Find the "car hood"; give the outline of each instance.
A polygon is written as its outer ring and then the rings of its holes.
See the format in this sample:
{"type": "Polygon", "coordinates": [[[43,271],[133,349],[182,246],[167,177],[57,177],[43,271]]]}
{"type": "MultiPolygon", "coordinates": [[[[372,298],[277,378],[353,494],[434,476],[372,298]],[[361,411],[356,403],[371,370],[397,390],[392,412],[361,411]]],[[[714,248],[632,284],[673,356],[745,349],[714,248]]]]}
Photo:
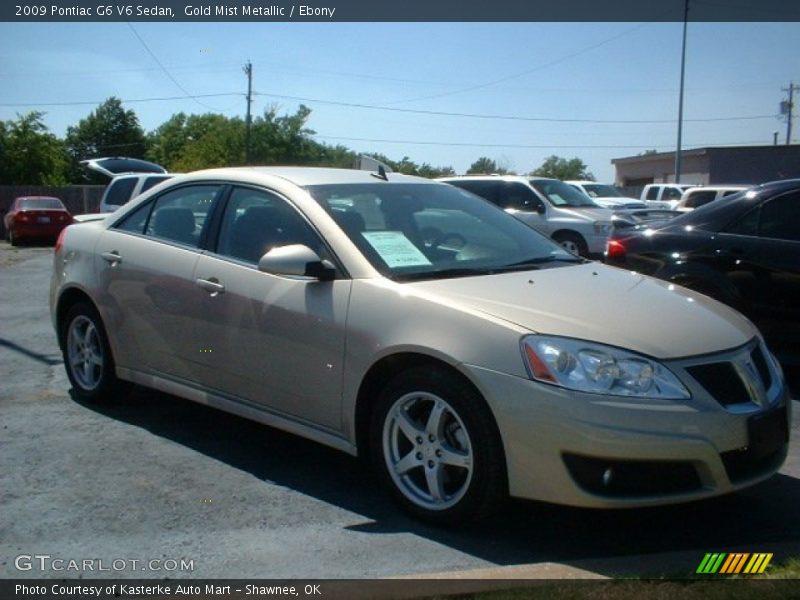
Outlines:
{"type": "Polygon", "coordinates": [[[405,283],[423,294],[432,294],[448,302],[498,318],[538,333],[583,339],[624,348],[660,359],[678,358],[722,351],[744,344],[756,335],[756,330],[743,316],[728,307],[696,292],[633,272],[593,263],[565,267],[474,277],[405,283]]]}
{"type": "Polygon", "coordinates": [[[576,208],[576,207],[559,206],[557,207],[553,207],[564,213],[573,216],[577,219],[581,220],[602,221],[610,221],[613,213],[610,209],[601,207],[576,208]]]}

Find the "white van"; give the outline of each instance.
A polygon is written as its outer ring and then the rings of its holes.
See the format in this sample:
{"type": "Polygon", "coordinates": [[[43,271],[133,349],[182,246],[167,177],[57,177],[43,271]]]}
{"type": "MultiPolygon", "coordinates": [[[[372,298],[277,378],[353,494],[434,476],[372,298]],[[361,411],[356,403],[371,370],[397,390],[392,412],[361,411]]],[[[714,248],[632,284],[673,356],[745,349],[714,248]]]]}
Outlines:
{"type": "Polygon", "coordinates": [[[499,206],[522,221],[558,242],[561,246],[574,253],[588,258],[602,258],[607,239],[612,230],[612,211],[597,205],[588,196],[560,180],[540,177],[501,175],[469,175],[457,177],[447,177],[440,180],[471,192],[499,206]]]}
{"type": "Polygon", "coordinates": [[[715,186],[708,186],[694,187],[685,191],[675,209],[684,213],[709,203],[717,199],[738,193],[749,188],[749,186],[741,185],[719,185],[715,186]]]}

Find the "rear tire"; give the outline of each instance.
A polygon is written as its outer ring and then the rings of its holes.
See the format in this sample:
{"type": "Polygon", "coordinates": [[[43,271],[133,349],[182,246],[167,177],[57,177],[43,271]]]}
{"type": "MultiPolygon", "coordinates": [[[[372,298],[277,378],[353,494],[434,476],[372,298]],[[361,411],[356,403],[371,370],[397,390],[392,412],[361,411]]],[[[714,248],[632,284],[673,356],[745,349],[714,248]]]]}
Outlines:
{"type": "Polygon", "coordinates": [[[371,453],[378,474],[402,508],[417,518],[435,525],[452,525],[482,518],[498,509],[507,495],[505,460],[501,441],[494,418],[483,398],[469,385],[455,374],[439,367],[424,366],[412,368],[392,378],[379,395],[370,423],[371,453]]]}
{"type": "Polygon", "coordinates": [[[7,236],[8,240],[12,246],[17,246],[19,245],[19,241],[18,237],[14,234],[13,229],[9,229],[7,233],[7,236]]]}
{"type": "Polygon", "coordinates": [[[115,365],[102,320],[94,306],[87,302],[79,302],[70,308],[61,326],[61,343],[62,353],[68,377],[77,396],[82,399],[95,402],[109,399],[114,393],[122,392],[122,386],[115,373],[115,365]]]}

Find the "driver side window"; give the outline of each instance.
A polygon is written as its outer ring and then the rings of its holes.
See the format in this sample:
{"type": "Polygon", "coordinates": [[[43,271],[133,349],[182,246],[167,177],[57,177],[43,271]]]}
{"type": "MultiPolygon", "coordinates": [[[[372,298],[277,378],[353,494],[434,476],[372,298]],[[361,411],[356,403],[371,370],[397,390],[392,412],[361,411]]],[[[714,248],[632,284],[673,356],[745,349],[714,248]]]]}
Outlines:
{"type": "Polygon", "coordinates": [[[300,244],[308,246],[322,258],[327,258],[323,244],[318,236],[294,208],[281,197],[263,190],[236,187],[233,191],[224,210],[217,249],[218,254],[256,265],[265,253],[274,248],[287,245],[300,244]]]}

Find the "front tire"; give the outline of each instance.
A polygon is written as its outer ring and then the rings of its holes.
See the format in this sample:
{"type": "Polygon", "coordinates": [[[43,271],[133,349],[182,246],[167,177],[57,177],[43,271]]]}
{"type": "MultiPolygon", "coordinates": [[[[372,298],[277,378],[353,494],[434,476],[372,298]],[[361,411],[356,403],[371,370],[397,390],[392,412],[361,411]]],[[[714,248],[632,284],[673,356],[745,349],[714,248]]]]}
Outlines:
{"type": "Polygon", "coordinates": [[[587,258],[589,253],[587,243],[581,235],[570,231],[557,232],[553,237],[554,240],[566,250],[581,257],[587,258]]]}
{"type": "Polygon", "coordinates": [[[451,525],[484,517],[498,508],[507,494],[504,454],[494,418],[482,397],[457,375],[437,367],[416,367],[395,376],[381,392],[371,420],[372,455],[379,475],[391,491],[396,501],[408,512],[420,519],[438,525],[451,525]]]}
{"type": "Polygon", "coordinates": [[[85,302],[79,302],[69,309],[61,329],[61,347],[67,374],[76,395],[84,400],[97,401],[109,398],[115,392],[120,391],[120,383],[115,374],[115,367],[107,337],[101,318],[94,306],[85,302]]]}

